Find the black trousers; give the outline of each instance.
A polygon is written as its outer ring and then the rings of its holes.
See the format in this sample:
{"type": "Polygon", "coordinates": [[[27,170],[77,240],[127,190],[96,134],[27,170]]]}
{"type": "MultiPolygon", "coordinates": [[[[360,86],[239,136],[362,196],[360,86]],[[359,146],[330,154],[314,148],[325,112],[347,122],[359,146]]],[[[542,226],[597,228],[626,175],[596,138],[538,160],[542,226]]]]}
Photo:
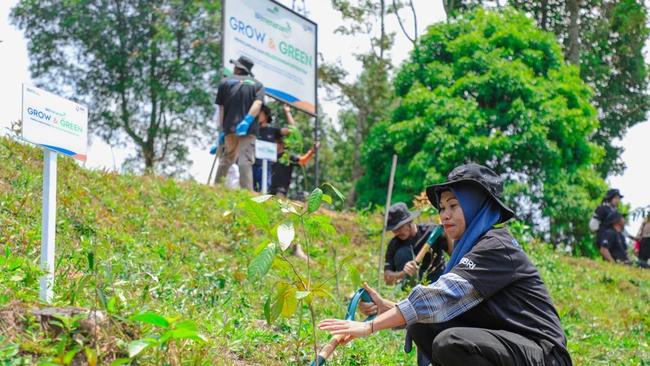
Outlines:
{"type": "Polygon", "coordinates": [[[539,344],[518,334],[502,330],[498,330],[470,327],[453,320],[445,323],[431,324],[417,323],[407,328],[419,350],[426,355],[434,366],[490,366],[494,365],[513,366],[521,366],[525,365],[538,366],[561,365],[565,362],[556,362],[553,357],[548,357],[545,352],[539,344]]]}

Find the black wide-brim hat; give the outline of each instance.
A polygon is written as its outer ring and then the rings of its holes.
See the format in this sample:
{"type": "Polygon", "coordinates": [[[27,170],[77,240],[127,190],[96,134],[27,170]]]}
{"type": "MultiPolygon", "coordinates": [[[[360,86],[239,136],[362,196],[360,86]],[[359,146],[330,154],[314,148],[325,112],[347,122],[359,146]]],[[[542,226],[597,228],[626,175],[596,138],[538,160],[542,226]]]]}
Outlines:
{"type": "Polygon", "coordinates": [[[248,72],[248,74],[252,74],[252,69],[254,65],[254,62],[249,58],[245,56],[241,56],[236,60],[230,59],[230,63],[234,64],[235,66],[248,72]]]}
{"type": "Polygon", "coordinates": [[[432,205],[439,210],[439,193],[453,186],[463,182],[477,185],[484,189],[487,194],[498,203],[501,209],[501,216],[498,223],[506,222],[515,216],[514,211],[506,205],[501,197],[503,190],[503,179],[489,168],[475,163],[469,163],[455,168],[449,174],[446,182],[429,186],[426,189],[427,196],[432,205]]]}
{"type": "Polygon", "coordinates": [[[397,229],[402,226],[412,221],[421,214],[419,211],[409,211],[407,206],[404,202],[400,202],[390,206],[387,221],[386,229],[390,231],[397,229]]]}

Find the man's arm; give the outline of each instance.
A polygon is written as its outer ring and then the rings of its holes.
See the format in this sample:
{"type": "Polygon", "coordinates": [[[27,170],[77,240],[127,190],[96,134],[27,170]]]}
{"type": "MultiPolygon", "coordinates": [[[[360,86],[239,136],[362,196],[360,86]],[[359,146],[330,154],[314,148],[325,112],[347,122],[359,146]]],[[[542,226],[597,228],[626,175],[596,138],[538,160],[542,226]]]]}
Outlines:
{"type": "Polygon", "coordinates": [[[287,121],[290,126],[295,126],[295,121],[292,115],[291,111],[291,107],[287,104],[285,103],[283,106],[283,107],[287,121]]]}
{"type": "Polygon", "coordinates": [[[599,250],[604,259],[609,262],[615,262],[614,258],[611,255],[610,251],[606,248],[601,246],[599,250]]]}
{"type": "Polygon", "coordinates": [[[261,110],[263,103],[262,101],[258,99],[259,100],[255,100],[249,109],[248,114],[254,117],[257,117],[259,114],[261,110]]]}
{"type": "Polygon", "coordinates": [[[224,113],[224,109],[222,105],[217,104],[217,110],[218,108],[217,115],[217,119],[216,124],[217,122],[217,128],[219,131],[223,131],[223,125],[224,113]]]}

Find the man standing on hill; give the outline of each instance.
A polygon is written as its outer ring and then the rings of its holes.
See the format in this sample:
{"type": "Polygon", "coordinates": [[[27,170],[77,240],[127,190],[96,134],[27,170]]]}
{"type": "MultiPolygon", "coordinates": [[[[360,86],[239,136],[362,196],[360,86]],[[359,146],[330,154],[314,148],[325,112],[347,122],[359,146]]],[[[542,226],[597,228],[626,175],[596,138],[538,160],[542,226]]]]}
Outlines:
{"type": "Polygon", "coordinates": [[[244,55],[235,60],[230,60],[234,65],[234,74],[223,79],[219,84],[216,102],[220,111],[218,120],[220,125],[219,144],[225,144],[224,156],[220,160],[215,182],[219,183],[227,173],[229,168],[233,163],[237,162],[240,174],[240,187],[244,189],[253,190],[253,184],[252,167],[255,161],[255,140],[258,129],[258,123],[256,119],[262,107],[265,93],[264,86],[254,78],[251,71],[254,65],[253,61],[244,55]]]}

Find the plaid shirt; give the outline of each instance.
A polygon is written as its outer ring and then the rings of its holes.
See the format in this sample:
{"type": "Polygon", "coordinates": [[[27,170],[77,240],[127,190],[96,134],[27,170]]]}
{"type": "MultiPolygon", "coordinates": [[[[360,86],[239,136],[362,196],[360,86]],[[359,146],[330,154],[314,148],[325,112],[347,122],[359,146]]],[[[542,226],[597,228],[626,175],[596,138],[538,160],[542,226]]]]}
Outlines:
{"type": "Polygon", "coordinates": [[[401,301],[396,305],[409,325],[417,322],[422,323],[439,323],[448,321],[465,312],[478,304],[484,300],[478,291],[466,280],[460,276],[451,272],[441,276],[436,282],[427,286],[418,285],[412,290],[407,299],[401,301]]]}

